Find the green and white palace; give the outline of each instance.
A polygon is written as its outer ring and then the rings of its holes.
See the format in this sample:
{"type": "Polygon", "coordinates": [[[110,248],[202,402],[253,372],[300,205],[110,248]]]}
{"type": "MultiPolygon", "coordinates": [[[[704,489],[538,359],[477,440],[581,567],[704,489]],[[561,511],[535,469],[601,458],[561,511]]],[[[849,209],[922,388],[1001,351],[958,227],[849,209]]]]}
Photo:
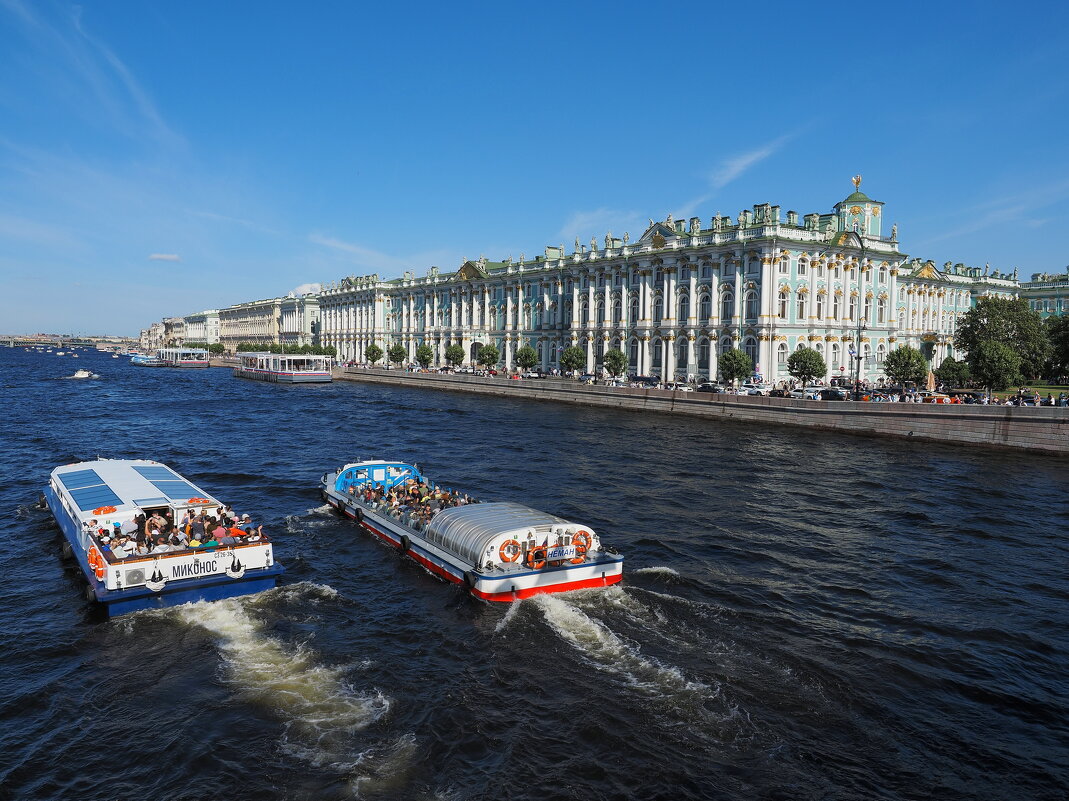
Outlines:
{"type": "Polygon", "coordinates": [[[701,219],[652,221],[639,238],[605,236],[602,242],[550,247],[533,260],[466,261],[450,274],[432,266],[422,278],[409,271],[397,280],[380,280],[379,276],[347,277],[324,288],[319,297],[323,344],[336,346],[340,359],[362,361],[367,345],[403,345],[413,362],[418,345],[428,344],[441,365],[447,345],[461,344],[472,361],[485,344],[497,345],[504,368],[512,368],[516,351],[527,344],[536,351],[542,369],[554,368],[562,349],[576,345],[587,352],[587,372],[599,371],[605,352],[618,347],[629,359],[629,372],[671,378],[716,378],[719,354],[736,347],[750,355],[758,372],[773,381],[787,376],[786,359],[792,350],[810,346],[824,355],[830,375],[850,374],[854,349],[862,355],[862,378],[878,379],[886,353],[904,343],[919,348],[936,365],[954,352],[953,341],[957,320],[980,295],[1019,295],[1018,276],[982,268],[911,260],[900,250],[896,225],[885,231],[884,204],[862,193],[857,175],[854,192],[825,213],[782,212],[779,205],[762,204],[741,212],[735,220],[717,214],[704,227],[701,219]]]}

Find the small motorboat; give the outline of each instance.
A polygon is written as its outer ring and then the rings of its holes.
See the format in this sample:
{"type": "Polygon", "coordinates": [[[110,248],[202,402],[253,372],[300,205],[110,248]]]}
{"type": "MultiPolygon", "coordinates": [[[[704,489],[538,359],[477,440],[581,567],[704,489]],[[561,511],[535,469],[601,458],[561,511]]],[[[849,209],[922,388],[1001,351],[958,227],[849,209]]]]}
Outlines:
{"type": "Polygon", "coordinates": [[[74,374],[67,377],[73,379],[99,379],[101,376],[85,369],[78,369],[74,374]]]}

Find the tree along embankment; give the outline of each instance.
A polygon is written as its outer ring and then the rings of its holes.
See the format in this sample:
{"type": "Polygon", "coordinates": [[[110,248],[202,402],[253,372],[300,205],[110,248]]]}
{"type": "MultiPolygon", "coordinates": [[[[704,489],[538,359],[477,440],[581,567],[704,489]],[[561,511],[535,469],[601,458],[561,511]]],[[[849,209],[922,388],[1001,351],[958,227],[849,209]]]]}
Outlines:
{"type": "Polygon", "coordinates": [[[336,379],[457,391],[489,395],[562,402],[619,409],[730,419],[766,424],[790,425],[857,433],[1030,450],[1062,454],[1069,454],[1069,408],[877,403],[845,401],[823,401],[585,385],[571,380],[485,378],[455,374],[406,373],[402,371],[348,369],[334,371],[336,379]]]}

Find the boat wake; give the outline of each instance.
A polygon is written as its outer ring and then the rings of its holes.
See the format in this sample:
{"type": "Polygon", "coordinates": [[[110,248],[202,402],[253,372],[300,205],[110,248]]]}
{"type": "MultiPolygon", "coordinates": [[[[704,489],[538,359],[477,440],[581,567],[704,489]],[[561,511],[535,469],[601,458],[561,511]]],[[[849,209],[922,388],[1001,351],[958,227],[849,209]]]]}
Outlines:
{"type": "Polygon", "coordinates": [[[380,719],[389,711],[392,702],[380,692],[363,693],[355,691],[344,679],[348,666],[329,666],[318,663],[314,652],[301,646],[289,647],[264,633],[261,625],[249,612],[249,608],[290,596],[306,603],[338,596],[331,587],[303,584],[268,591],[250,599],[234,599],[188,604],[175,608],[174,612],[187,624],[201,627],[213,636],[227,668],[227,680],[245,700],[269,710],[284,723],[282,746],[285,751],[318,766],[326,766],[348,772],[364,760],[356,750],[353,735],[380,719]]]}
{"type": "Polygon", "coordinates": [[[652,566],[637,569],[632,571],[633,574],[642,575],[652,575],[660,577],[673,578],[678,578],[680,574],[675,569],[665,566],[652,566]]]}
{"type": "Polygon", "coordinates": [[[532,600],[538,606],[551,628],[586,658],[603,670],[619,675],[628,685],[651,695],[677,695],[682,694],[704,696],[712,692],[707,685],[687,679],[678,668],[662,664],[651,657],[644,656],[638,647],[614,633],[602,623],[586,614],[583,610],[555,595],[539,595],[532,600]]]}

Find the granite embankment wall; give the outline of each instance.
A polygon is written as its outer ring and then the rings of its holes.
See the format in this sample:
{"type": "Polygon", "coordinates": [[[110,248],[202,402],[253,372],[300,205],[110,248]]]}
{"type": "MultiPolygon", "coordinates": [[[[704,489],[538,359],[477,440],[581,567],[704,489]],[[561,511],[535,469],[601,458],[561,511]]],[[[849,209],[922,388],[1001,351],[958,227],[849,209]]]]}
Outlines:
{"type": "Polygon", "coordinates": [[[336,379],[457,391],[623,409],[808,427],[878,435],[1033,450],[1061,454],[1069,454],[1069,408],[937,405],[929,404],[887,404],[844,401],[832,402],[660,390],[591,386],[563,380],[514,380],[446,374],[407,373],[400,371],[351,369],[334,371],[336,379]]]}

